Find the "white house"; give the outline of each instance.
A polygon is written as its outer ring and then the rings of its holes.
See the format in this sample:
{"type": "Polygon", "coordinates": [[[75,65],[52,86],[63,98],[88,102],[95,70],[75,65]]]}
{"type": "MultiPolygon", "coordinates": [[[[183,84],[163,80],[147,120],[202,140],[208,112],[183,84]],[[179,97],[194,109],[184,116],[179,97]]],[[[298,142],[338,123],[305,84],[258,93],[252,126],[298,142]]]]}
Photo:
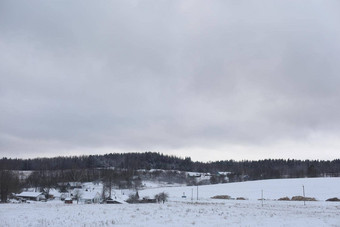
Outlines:
{"type": "Polygon", "coordinates": [[[187,176],[190,177],[194,177],[198,178],[202,176],[202,173],[196,172],[187,172],[187,176]]]}
{"type": "Polygon", "coordinates": [[[57,199],[61,199],[61,198],[62,192],[61,194],[58,190],[54,189],[51,189],[49,192],[50,197],[57,199]]]}
{"type": "Polygon", "coordinates": [[[80,202],[83,203],[89,204],[92,203],[99,203],[101,198],[101,196],[99,192],[93,192],[87,191],[83,191],[81,195],[80,202]]]}

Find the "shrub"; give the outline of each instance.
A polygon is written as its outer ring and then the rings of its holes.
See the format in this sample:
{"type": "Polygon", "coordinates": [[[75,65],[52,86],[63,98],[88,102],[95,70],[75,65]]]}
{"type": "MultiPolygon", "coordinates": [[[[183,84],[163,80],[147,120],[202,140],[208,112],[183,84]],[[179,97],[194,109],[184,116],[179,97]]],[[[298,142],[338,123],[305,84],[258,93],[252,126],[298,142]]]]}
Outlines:
{"type": "Polygon", "coordinates": [[[227,195],[217,195],[210,198],[214,199],[231,199],[231,196],[227,195]]]}
{"type": "Polygon", "coordinates": [[[246,198],[242,197],[237,197],[236,200],[246,200],[246,198]]]}
{"type": "Polygon", "coordinates": [[[288,197],[283,197],[278,199],[280,201],[290,201],[290,198],[288,197]]]}
{"type": "Polygon", "coordinates": [[[139,196],[136,192],[136,194],[130,194],[128,200],[127,198],[126,202],[131,203],[139,203],[139,196]]]}
{"type": "Polygon", "coordinates": [[[339,202],[340,200],[339,198],[335,197],[334,198],[330,198],[325,201],[329,201],[334,202],[339,202]]]}
{"type": "Polygon", "coordinates": [[[163,203],[168,200],[169,195],[167,194],[169,193],[162,192],[160,193],[156,195],[155,195],[154,199],[155,198],[157,202],[163,202],[163,203]]]}
{"type": "Polygon", "coordinates": [[[317,200],[313,197],[309,197],[297,196],[293,196],[291,200],[294,201],[315,201],[317,200]]]}

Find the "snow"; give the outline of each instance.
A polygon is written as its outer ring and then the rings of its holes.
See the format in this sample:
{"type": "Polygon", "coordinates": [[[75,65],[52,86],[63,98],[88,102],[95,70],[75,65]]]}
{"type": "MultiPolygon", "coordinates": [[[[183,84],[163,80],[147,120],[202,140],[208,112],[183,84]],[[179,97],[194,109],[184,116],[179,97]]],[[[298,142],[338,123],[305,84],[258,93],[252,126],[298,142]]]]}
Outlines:
{"type": "Polygon", "coordinates": [[[39,192],[34,192],[26,191],[24,192],[19,193],[21,194],[16,194],[16,196],[23,197],[37,197],[43,194],[39,192]]]}
{"type": "Polygon", "coordinates": [[[15,171],[18,175],[20,180],[25,180],[34,172],[32,171],[15,171]]]}
{"type": "Polygon", "coordinates": [[[22,226],[110,226],[112,225],[123,226],[191,226],[195,225],[200,226],[340,226],[339,203],[316,202],[307,206],[296,202],[287,202],[269,201],[263,207],[256,201],[231,201],[229,200],[223,203],[197,203],[171,202],[163,204],[93,204],[85,205],[54,203],[10,204],[2,204],[0,207],[0,219],[3,227],[22,226]]]}
{"type": "Polygon", "coordinates": [[[186,172],[187,175],[191,177],[199,177],[204,173],[196,172],[186,172]]]}
{"type": "Polygon", "coordinates": [[[186,172],[187,176],[192,177],[194,177],[196,182],[204,181],[204,180],[209,182],[211,177],[211,174],[209,173],[193,172],[186,172]]]}
{"type": "Polygon", "coordinates": [[[216,172],[220,175],[228,176],[226,175],[231,174],[231,172],[216,172]]]}
{"type": "MultiPolygon", "coordinates": [[[[305,189],[305,195],[308,197],[314,197],[318,200],[325,200],[332,197],[336,197],[340,198],[340,178],[298,178],[296,179],[280,179],[266,180],[231,183],[211,185],[198,186],[199,199],[207,200],[216,195],[228,195],[233,198],[242,197],[252,200],[257,200],[261,198],[261,192],[263,189],[264,198],[272,200],[287,196],[290,197],[299,195],[303,195],[302,185],[305,189]]],[[[178,187],[158,188],[143,190],[139,192],[139,196],[151,196],[161,192],[166,192],[170,195],[172,200],[181,200],[184,192],[189,200],[193,192],[193,198],[197,197],[197,186],[191,186],[189,187],[178,187]]]]}
{"type": "Polygon", "coordinates": [[[156,188],[173,187],[180,187],[184,186],[183,184],[173,183],[169,184],[171,183],[160,181],[155,182],[151,181],[143,181],[142,184],[143,188],[147,189],[152,188],[156,188]]]}
{"type": "Polygon", "coordinates": [[[98,198],[100,198],[100,193],[98,192],[93,192],[95,191],[90,192],[88,191],[84,191],[86,192],[82,192],[81,197],[83,200],[90,200],[98,198]]]}
{"type": "Polygon", "coordinates": [[[61,194],[58,190],[54,189],[51,189],[49,192],[49,194],[54,196],[56,198],[60,198],[62,194],[62,192],[61,194]]]}
{"type": "MultiPolygon", "coordinates": [[[[45,202],[32,202],[28,204],[0,204],[0,226],[19,226],[110,226],[114,225],[121,226],[237,226],[340,226],[340,202],[325,202],[324,200],[333,197],[340,197],[340,178],[304,178],[302,179],[283,179],[221,184],[215,185],[199,186],[199,200],[196,199],[197,187],[176,187],[150,188],[139,191],[140,197],[147,196],[152,197],[156,194],[163,191],[169,193],[169,201],[164,204],[65,204],[61,201],[57,200],[45,202]],[[302,195],[302,184],[306,191],[306,196],[316,198],[320,201],[303,203],[298,201],[277,201],[277,199],[286,196],[302,195]],[[222,200],[210,199],[215,195],[229,195],[233,197],[245,197],[250,200],[222,200]],[[261,195],[263,189],[265,200],[263,206],[259,199],[261,195]],[[188,198],[181,198],[184,192],[188,198]],[[191,191],[194,195],[191,201],[191,191]]],[[[100,191],[100,185],[92,185],[88,182],[87,187],[94,192],[100,191]]],[[[115,190],[114,193],[118,196],[126,196],[126,191],[115,190]]]]}

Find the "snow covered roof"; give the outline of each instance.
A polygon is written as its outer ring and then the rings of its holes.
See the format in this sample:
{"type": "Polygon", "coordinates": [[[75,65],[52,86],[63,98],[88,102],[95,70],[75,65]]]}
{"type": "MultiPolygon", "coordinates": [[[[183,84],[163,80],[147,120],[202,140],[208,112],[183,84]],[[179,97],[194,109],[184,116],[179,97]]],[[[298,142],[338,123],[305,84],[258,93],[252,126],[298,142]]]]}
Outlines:
{"type": "Polygon", "coordinates": [[[187,172],[187,175],[191,177],[197,177],[201,176],[202,173],[196,172],[187,172]]]}
{"type": "Polygon", "coordinates": [[[100,198],[100,194],[97,192],[92,192],[84,191],[82,194],[81,198],[87,200],[87,199],[91,199],[100,198]]]}
{"type": "Polygon", "coordinates": [[[165,170],[161,169],[151,169],[148,171],[152,173],[153,172],[165,172],[165,170]]]}
{"type": "Polygon", "coordinates": [[[229,174],[231,174],[231,172],[216,172],[220,175],[225,175],[225,176],[229,174]]]}
{"type": "Polygon", "coordinates": [[[16,194],[17,196],[22,197],[37,197],[43,194],[39,192],[21,192],[20,194],[16,194]]]}
{"type": "Polygon", "coordinates": [[[54,196],[55,197],[60,197],[61,195],[61,193],[55,189],[51,189],[49,193],[49,194],[54,196]]]}

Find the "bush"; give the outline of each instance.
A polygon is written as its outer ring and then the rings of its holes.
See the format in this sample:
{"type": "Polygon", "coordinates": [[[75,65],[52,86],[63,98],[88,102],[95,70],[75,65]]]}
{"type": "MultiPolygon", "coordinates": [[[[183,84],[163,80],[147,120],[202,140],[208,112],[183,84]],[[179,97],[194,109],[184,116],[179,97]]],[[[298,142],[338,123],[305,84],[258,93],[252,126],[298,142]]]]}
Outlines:
{"type": "Polygon", "coordinates": [[[154,196],[156,197],[154,197],[158,203],[160,202],[164,202],[163,203],[168,200],[169,195],[167,194],[169,193],[162,192],[160,193],[154,196]]]}
{"type": "Polygon", "coordinates": [[[129,197],[126,201],[126,202],[131,203],[139,203],[139,197],[138,192],[135,194],[130,194],[129,197]]]}
{"type": "Polygon", "coordinates": [[[242,197],[237,197],[236,200],[246,200],[246,198],[242,197]]]}
{"type": "Polygon", "coordinates": [[[313,197],[309,197],[297,196],[293,196],[291,200],[294,201],[318,201],[313,197]]]}
{"type": "Polygon", "coordinates": [[[280,201],[290,201],[290,198],[288,197],[283,197],[278,199],[280,201]]]}
{"type": "Polygon", "coordinates": [[[329,201],[334,202],[339,202],[340,200],[339,198],[335,197],[334,198],[330,198],[325,201],[329,201]]]}
{"type": "Polygon", "coordinates": [[[214,199],[230,199],[232,198],[228,195],[217,195],[210,198],[214,199]]]}

